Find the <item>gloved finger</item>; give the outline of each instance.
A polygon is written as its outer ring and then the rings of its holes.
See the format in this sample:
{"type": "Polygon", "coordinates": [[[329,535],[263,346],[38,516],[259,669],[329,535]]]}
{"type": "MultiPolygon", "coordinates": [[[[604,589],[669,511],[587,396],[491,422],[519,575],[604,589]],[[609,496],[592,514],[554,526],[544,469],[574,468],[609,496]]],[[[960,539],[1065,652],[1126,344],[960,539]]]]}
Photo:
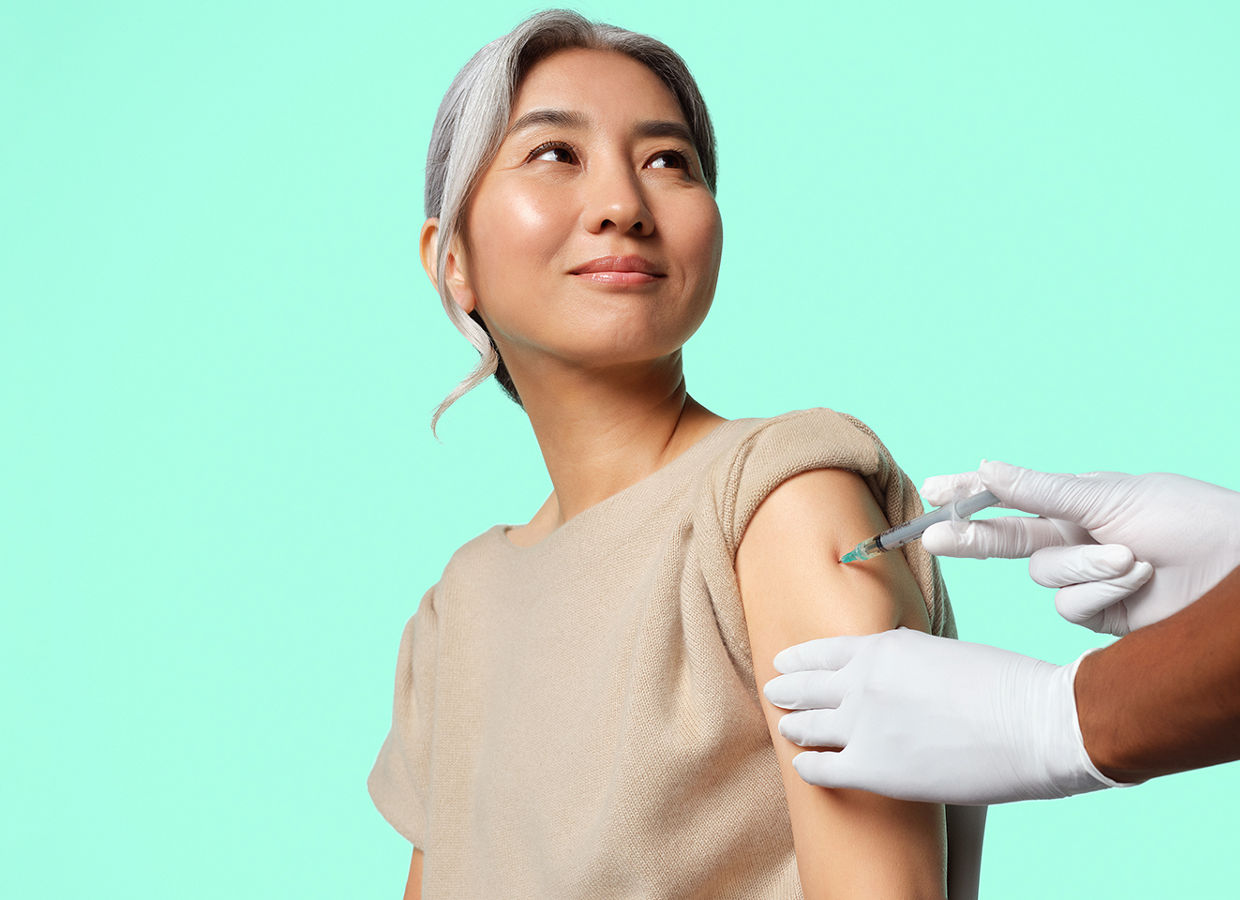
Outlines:
{"type": "Polygon", "coordinates": [[[976,471],[928,477],[923,483],[920,493],[927,502],[934,506],[942,506],[956,499],[978,493],[986,489],[982,484],[980,474],[976,471]]]}
{"type": "Polygon", "coordinates": [[[1086,529],[1068,520],[1044,517],[1040,517],[1050,523],[1060,535],[1061,539],[1058,543],[1065,546],[1090,545],[1097,545],[1098,543],[1086,529]]]}
{"type": "Polygon", "coordinates": [[[1112,482],[1098,478],[1061,473],[1048,473],[1019,467],[996,461],[986,461],[978,468],[982,483],[1009,507],[1051,518],[1065,519],[1086,527],[1099,503],[1113,488],[1112,482]]]}
{"type": "Polygon", "coordinates": [[[1064,538],[1051,520],[1035,517],[1006,516],[969,522],[962,528],[951,522],[936,523],[926,530],[922,538],[924,548],[933,555],[981,559],[988,558],[1020,558],[1029,556],[1044,547],[1062,544],[1064,538]]]}
{"type": "Polygon", "coordinates": [[[821,670],[806,670],[778,676],[764,684],[764,695],[773,705],[787,709],[800,710],[838,707],[845,691],[845,680],[840,673],[821,670]]]}
{"type": "Polygon", "coordinates": [[[800,777],[808,783],[822,787],[835,788],[862,787],[856,782],[857,774],[849,759],[843,751],[807,751],[797,754],[793,759],[793,765],[800,777]]]}
{"type": "Polygon", "coordinates": [[[812,669],[835,670],[846,664],[860,648],[863,640],[868,636],[837,636],[839,637],[817,639],[805,642],[786,649],[777,654],[774,659],[774,667],[778,672],[787,673],[812,669]]]}
{"type": "Polygon", "coordinates": [[[1153,574],[1153,566],[1143,561],[1137,561],[1127,574],[1111,579],[1064,586],[1056,593],[1055,606],[1060,615],[1070,622],[1091,627],[1090,620],[1112,606],[1127,598],[1148,581],[1153,574]]]}
{"type": "Polygon", "coordinates": [[[779,721],[778,728],[781,735],[790,741],[800,746],[817,747],[841,747],[846,744],[851,718],[835,709],[813,709],[784,714],[779,721]]]}
{"type": "Polygon", "coordinates": [[[1128,547],[1118,544],[1089,544],[1083,545],[1044,548],[1035,552],[1030,558],[1029,569],[1031,578],[1043,587],[1058,588],[1090,582],[1098,582],[1118,578],[1130,572],[1135,562],[1135,557],[1128,547]]]}

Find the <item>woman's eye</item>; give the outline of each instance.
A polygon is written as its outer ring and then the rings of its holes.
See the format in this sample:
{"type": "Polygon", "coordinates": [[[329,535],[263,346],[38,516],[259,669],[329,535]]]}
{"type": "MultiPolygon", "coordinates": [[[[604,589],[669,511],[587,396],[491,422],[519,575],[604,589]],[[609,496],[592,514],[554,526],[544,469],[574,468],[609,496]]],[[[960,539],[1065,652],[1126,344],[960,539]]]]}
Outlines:
{"type": "Polygon", "coordinates": [[[650,166],[653,168],[678,168],[688,170],[690,167],[686,156],[682,153],[678,151],[663,151],[651,159],[650,166]]]}
{"type": "Polygon", "coordinates": [[[530,153],[530,160],[543,160],[555,162],[571,163],[575,161],[575,156],[570,148],[562,144],[543,144],[530,153]]]}

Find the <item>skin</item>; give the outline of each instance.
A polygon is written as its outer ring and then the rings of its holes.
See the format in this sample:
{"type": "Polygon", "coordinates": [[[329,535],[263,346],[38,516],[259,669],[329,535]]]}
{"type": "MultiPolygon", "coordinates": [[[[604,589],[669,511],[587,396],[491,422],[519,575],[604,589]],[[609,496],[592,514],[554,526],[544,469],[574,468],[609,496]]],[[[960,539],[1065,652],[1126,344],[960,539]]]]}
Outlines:
{"type": "Polygon", "coordinates": [[[1121,782],[1140,782],[1153,777],[1240,759],[1240,654],[1235,650],[1240,639],[1240,569],[1235,570],[1197,601],[1169,618],[1136,630],[1081,662],[1074,684],[1080,726],[1087,752],[1102,774],[1121,782]]]}
{"type": "Polygon", "coordinates": [[[403,900],[420,900],[421,894],[422,875],[424,854],[422,850],[415,848],[412,853],[411,863],[403,896],[403,900]]]}
{"type": "MultiPolygon", "coordinates": [[[[676,98],[646,66],[615,52],[575,49],[557,52],[530,68],[516,95],[507,135],[469,203],[463,235],[451,247],[444,278],[460,309],[481,314],[515,383],[541,449],[554,490],[528,524],[510,529],[507,538],[521,546],[535,545],[578,513],[641,480],[674,459],[724,421],[688,397],[682,372],[681,347],[702,323],[713,298],[722,250],[722,222],[691,140],[652,134],[651,121],[688,129],[676,98]],[[610,277],[585,277],[574,270],[598,257],[640,255],[653,264],[659,276],[623,286],[610,277]],[[574,114],[579,121],[541,122],[513,130],[528,113],[554,109],[574,114]]],[[[810,584],[827,566],[808,567],[794,601],[774,600],[789,585],[772,575],[788,558],[778,535],[808,525],[834,549],[874,533],[876,508],[859,479],[828,471],[781,486],[758,511],[741,546],[745,574],[741,584],[755,658],[768,660],[782,647],[835,628],[880,629],[911,620],[925,628],[921,599],[907,572],[865,585],[851,617],[839,622],[809,602],[810,584]]],[[[767,716],[780,757],[798,849],[831,839],[850,860],[819,869],[799,862],[806,897],[844,896],[868,865],[873,897],[942,897],[942,807],[910,812],[912,805],[814,788],[788,772],[794,747],[779,736],[773,711],[767,716]],[[906,888],[917,880],[904,869],[929,874],[915,891],[884,891],[889,884],[906,888]],[[878,871],[894,866],[900,873],[883,882],[878,871]],[[924,861],[901,868],[902,854],[924,861]]],[[[422,230],[420,255],[433,282],[439,235],[438,220],[428,219],[422,230]]],[[[414,851],[405,897],[420,897],[421,851],[414,851]]],[[[760,668],[755,686],[761,683],[773,673],[760,668]]],[[[831,585],[844,586],[834,564],[831,585]]]]}

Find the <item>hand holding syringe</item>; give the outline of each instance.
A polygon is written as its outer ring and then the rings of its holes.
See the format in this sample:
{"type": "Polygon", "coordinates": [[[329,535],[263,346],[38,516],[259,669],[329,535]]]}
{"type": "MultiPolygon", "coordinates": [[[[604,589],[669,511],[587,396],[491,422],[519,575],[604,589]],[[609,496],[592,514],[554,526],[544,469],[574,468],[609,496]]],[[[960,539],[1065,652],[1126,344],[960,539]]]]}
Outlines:
{"type": "Polygon", "coordinates": [[[944,506],[864,542],[840,560],[857,563],[922,537],[925,549],[934,555],[976,558],[1030,558],[1030,575],[1038,584],[1057,589],[1056,608],[1065,619],[1098,632],[1119,635],[1170,616],[1209,589],[1240,562],[1240,493],[1174,474],[1131,475],[1102,472],[1079,475],[1038,472],[996,462],[984,462],[978,471],[927,479],[921,492],[928,501],[944,506]],[[974,512],[996,505],[1036,514],[964,522],[974,512]],[[1186,537],[1203,531],[1213,538],[1204,542],[1186,537]]]}
{"type": "Polygon", "coordinates": [[[1066,620],[1101,633],[1121,635],[1173,615],[1207,592],[1240,563],[1240,493],[1180,475],[1164,473],[1133,475],[1111,472],[1076,474],[1046,473],[997,462],[984,462],[976,472],[928,478],[921,492],[930,503],[942,503],[966,493],[987,490],[995,494],[1005,507],[1036,514],[995,518],[968,523],[962,528],[936,527],[925,531],[923,545],[931,554],[975,558],[1030,557],[1030,576],[1041,585],[1058,589],[1055,607],[1066,620]]]}

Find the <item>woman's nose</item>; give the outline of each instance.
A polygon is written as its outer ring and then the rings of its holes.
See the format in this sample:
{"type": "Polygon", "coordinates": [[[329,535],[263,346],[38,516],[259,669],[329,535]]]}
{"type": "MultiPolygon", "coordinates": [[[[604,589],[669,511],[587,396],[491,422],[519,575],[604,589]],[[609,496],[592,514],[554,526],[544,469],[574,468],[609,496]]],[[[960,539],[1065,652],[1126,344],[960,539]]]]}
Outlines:
{"type": "Polygon", "coordinates": [[[609,228],[615,229],[618,233],[648,236],[654,232],[654,219],[646,203],[641,186],[636,177],[630,172],[612,172],[598,172],[589,186],[584,210],[585,226],[590,233],[600,233],[609,228]]]}

